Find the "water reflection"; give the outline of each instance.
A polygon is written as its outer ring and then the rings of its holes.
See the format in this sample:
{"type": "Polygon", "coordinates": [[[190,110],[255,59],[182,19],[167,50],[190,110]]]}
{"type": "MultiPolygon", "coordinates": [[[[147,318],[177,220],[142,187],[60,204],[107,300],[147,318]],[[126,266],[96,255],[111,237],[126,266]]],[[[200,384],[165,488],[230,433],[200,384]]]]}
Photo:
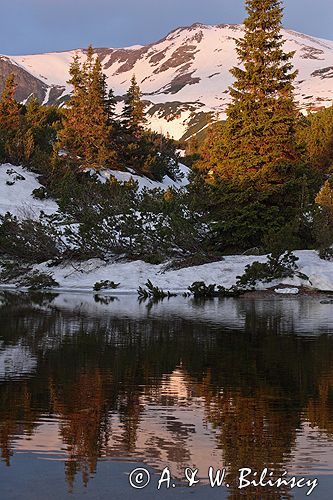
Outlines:
{"type": "MultiPolygon", "coordinates": [[[[201,477],[207,477],[208,466],[228,468],[228,481],[234,485],[239,468],[247,466],[257,470],[267,467],[279,475],[285,470],[302,474],[333,474],[333,310],[315,297],[271,299],[228,299],[200,303],[179,298],[148,308],[131,297],[122,297],[113,301],[95,301],[92,297],[63,295],[54,296],[2,293],[0,300],[0,443],[2,461],[9,466],[16,453],[29,453],[53,460],[64,460],[67,483],[72,489],[78,473],[87,485],[91,476],[97,472],[99,460],[128,459],[142,461],[159,470],[168,464],[174,477],[182,478],[184,466],[198,467],[201,477]]],[[[248,498],[293,498],[290,490],[262,491],[257,488],[245,491],[248,498]]],[[[230,488],[229,499],[240,498],[240,491],[230,488]]]]}

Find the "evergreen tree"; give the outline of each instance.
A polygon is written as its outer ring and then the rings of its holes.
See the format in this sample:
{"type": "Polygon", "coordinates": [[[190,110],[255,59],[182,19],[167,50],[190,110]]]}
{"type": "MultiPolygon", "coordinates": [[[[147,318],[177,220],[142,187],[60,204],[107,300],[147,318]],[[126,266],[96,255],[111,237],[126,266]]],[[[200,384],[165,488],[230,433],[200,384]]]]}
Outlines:
{"type": "Polygon", "coordinates": [[[70,68],[70,78],[69,82],[73,87],[73,93],[68,103],[65,115],[64,126],[63,130],[59,133],[61,147],[67,150],[74,159],[81,159],[82,166],[87,167],[101,168],[105,166],[112,157],[112,152],[108,147],[109,139],[108,118],[105,94],[106,90],[105,79],[100,61],[94,54],[93,48],[89,47],[87,51],[87,59],[82,65],[78,56],[75,56],[70,68]]]}
{"type": "Polygon", "coordinates": [[[113,89],[109,89],[109,90],[105,99],[105,109],[107,114],[108,120],[108,124],[111,125],[116,123],[116,108],[117,100],[114,94],[114,93],[113,89]]]}
{"type": "Polygon", "coordinates": [[[125,102],[122,114],[123,119],[123,123],[126,129],[135,136],[139,135],[142,130],[143,126],[147,121],[144,113],[145,105],[141,99],[141,92],[139,87],[136,81],[135,75],[132,76],[130,87],[125,97],[125,102]]]}
{"type": "Polygon", "coordinates": [[[15,140],[20,128],[21,119],[20,112],[20,106],[16,101],[14,96],[15,96],[17,85],[16,86],[14,75],[10,74],[7,79],[1,96],[0,107],[0,154],[2,161],[12,160],[11,156],[13,156],[13,147],[15,140]]]}
{"type": "Polygon", "coordinates": [[[294,53],[284,53],[281,32],[281,23],[283,11],[280,0],[246,0],[247,15],[244,37],[236,42],[240,66],[230,70],[236,80],[230,90],[232,100],[227,110],[227,119],[225,123],[211,129],[201,153],[201,160],[196,166],[211,188],[209,197],[211,218],[215,223],[213,234],[215,245],[223,249],[235,251],[240,248],[246,249],[254,246],[266,248],[268,235],[278,234],[281,239],[288,239],[291,233],[293,242],[298,238],[299,221],[305,207],[304,186],[306,182],[312,189],[315,181],[306,165],[301,162],[301,153],[296,141],[296,128],[299,118],[293,99],[293,82],[297,73],[292,70],[291,59],[294,53]]]}
{"type": "Polygon", "coordinates": [[[20,124],[20,114],[21,107],[15,99],[15,95],[17,87],[14,74],[10,74],[7,79],[1,96],[0,110],[1,116],[1,124],[4,128],[6,125],[9,130],[17,130],[20,124]]]}
{"type": "Polygon", "coordinates": [[[33,139],[31,133],[26,130],[25,121],[22,112],[22,107],[15,99],[15,95],[17,87],[14,75],[10,74],[7,79],[1,96],[0,107],[0,156],[3,161],[7,161],[16,164],[29,160],[33,150],[33,139]]]}
{"type": "Polygon", "coordinates": [[[333,214],[333,184],[331,180],[326,180],[326,181],[321,189],[317,195],[315,200],[316,204],[322,207],[324,207],[331,212],[332,216],[333,214]]]}
{"type": "Polygon", "coordinates": [[[245,21],[245,36],[236,42],[238,57],[241,67],[236,67],[230,70],[236,81],[230,91],[232,101],[227,110],[228,117],[221,140],[222,160],[215,165],[217,173],[225,177],[239,176],[256,173],[258,170],[282,163],[292,163],[299,160],[295,145],[295,128],[297,113],[292,97],[293,81],[297,73],[292,71],[291,59],[294,53],[284,53],[283,48],[283,40],[280,32],[283,9],[280,0],[246,0],[248,17],[245,21]]]}
{"type": "Polygon", "coordinates": [[[332,106],[313,114],[310,114],[308,117],[303,119],[298,131],[298,139],[305,148],[306,158],[312,167],[316,168],[323,173],[328,173],[332,170],[333,164],[333,106],[332,106]]]}

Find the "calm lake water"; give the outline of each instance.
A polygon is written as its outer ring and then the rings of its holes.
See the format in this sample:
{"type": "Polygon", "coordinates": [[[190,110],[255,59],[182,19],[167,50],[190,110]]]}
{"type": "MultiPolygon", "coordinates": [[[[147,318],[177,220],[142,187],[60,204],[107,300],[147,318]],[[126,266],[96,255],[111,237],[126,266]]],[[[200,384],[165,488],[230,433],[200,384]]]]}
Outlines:
{"type": "Polygon", "coordinates": [[[118,298],[68,294],[50,295],[0,292],[0,500],[107,499],[239,499],[276,499],[307,498],[308,486],[292,489],[288,486],[251,486],[239,490],[239,469],[247,467],[260,474],[265,467],[277,480],[286,470],[289,477],[304,477],[306,482],[317,477],[319,483],[309,498],[331,499],[333,486],[333,305],[321,303],[323,297],[261,297],[214,300],[202,302],[178,297],[156,304],[138,302],[135,296],[122,296],[118,298]],[[138,467],[148,469],[151,483],[144,489],[134,489],[129,483],[129,474],[138,467]],[[208,471],[211,466],[227,473],[222,487],[211,488],[208,471]],[[184,474],[186,467],[198,470],[196,477],[200,482],[190,488],[184,474]],[[166,466],[171,478],[170,489],[166,480],[157,490],[158,482],[166,466]]]}

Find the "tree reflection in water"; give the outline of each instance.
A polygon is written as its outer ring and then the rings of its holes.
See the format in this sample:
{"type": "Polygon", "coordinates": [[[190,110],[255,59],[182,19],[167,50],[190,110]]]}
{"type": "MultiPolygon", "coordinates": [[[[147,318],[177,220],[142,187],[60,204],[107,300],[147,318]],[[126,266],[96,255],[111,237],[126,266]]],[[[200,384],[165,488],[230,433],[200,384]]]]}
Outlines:
{"type": "MultiPolygon", "coordinates": [[[[311,338],[294,334],[298,323],[273,302],[258,299],[213,301],[222,312],[219,321],[209,320],[198,321],[198,317],[167,311],[154,315],[151,308],[137,317],[128,317],[118,311],[114,302],[96,304],[105,308],[99,313],[78,302],[77,307],[65,306],[66,301],[53,296],[2,293],[1,297],[0,318],[0,354],[6,353],[13,346],[26,351],[36,362],[27,374],[22,364],[8,375],[0,360],[0,445],[3,462],[8,466],[20,439],[32,438],[37,433],[46,414],[56,420],[62,445],[66,449],[65,472],[69,487],[73,486],[76,474],[81,473],[84,483],[88,483],[90,475],[96,473],[99,459],[129,458],[142,460],[160,470],[167,464],[180,479],[186,466],[197,466],[207,478],[207,466],[228,467],[229,481],[235,485],[238,469],[245,466],[260,471],[267,466],[279,476],[293,461],[297,438],[304,424],[308,422],[331,439],[333,430],[333,340],[327,331],[311,338]],[[241,324],[234,323],[230,326],[230,316],[241,319],[241,324]]],[[[257,488],[245,491],[248,498],[290,498],[289,490],[261,491],[257,488]]],[[[296,303],[301,316],[309,309],[309,303],[296,303]]],[[[192,311],[204,311],[206,305],[191,303],[192,311]]],[[[241,492],[231,488],[229,499],[239,498],[241,492]]]]}

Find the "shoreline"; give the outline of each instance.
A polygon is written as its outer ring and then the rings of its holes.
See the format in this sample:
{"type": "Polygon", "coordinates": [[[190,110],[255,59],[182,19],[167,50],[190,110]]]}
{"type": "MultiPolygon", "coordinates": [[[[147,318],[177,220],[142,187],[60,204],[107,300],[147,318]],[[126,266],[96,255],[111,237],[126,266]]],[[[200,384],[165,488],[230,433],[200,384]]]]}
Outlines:
{"type": "MultiPolygon", "coordinates": [[[[207,285],[214,284],[222,286],[227,290],[235,286],[239,276],[242,276],[247,265],[251,265],[255,261],[263,263],[267,261],[267,255],[254,256],[233,255],[225,256],[220,260],[196,266],[173,269],[167,268],[167,263],[159,264],[150,264],[141,260],[131,261],[113,261],[107,262],[100,259],[93,259],[77,262],[63,262],[56,266],[52,266],[50,262],[32,265],[30,273],[35,271],[50,275],[57,282],[58,286],[44,289],[51,289],[56,292],[75,292],[96,294],[119,295],[137,294],[139,287],[145,288],[148,280],[155,286],[167,292],[182,294],[189,292],[188,288],[195,282],[203,282],[207,285]],[[111,281],[120,285],[116,288],[94,290],[94,285],[104,281],[111,281]]],[[[302,250],[293,252],[297,259],[297,272],[293,277],[281,278],[266,282],[257,281],[254,291],[270,293],[278,288],[280,294],[288,294],[288,289],[291,293],[304,294],[322,293],[333,294],[333,262],[321,259],[315,250],[302,250]]],[[[18,277],[16,282],[0,283],[0,289],[28,290],[29,286],[19,286],[18,277]]]]}

